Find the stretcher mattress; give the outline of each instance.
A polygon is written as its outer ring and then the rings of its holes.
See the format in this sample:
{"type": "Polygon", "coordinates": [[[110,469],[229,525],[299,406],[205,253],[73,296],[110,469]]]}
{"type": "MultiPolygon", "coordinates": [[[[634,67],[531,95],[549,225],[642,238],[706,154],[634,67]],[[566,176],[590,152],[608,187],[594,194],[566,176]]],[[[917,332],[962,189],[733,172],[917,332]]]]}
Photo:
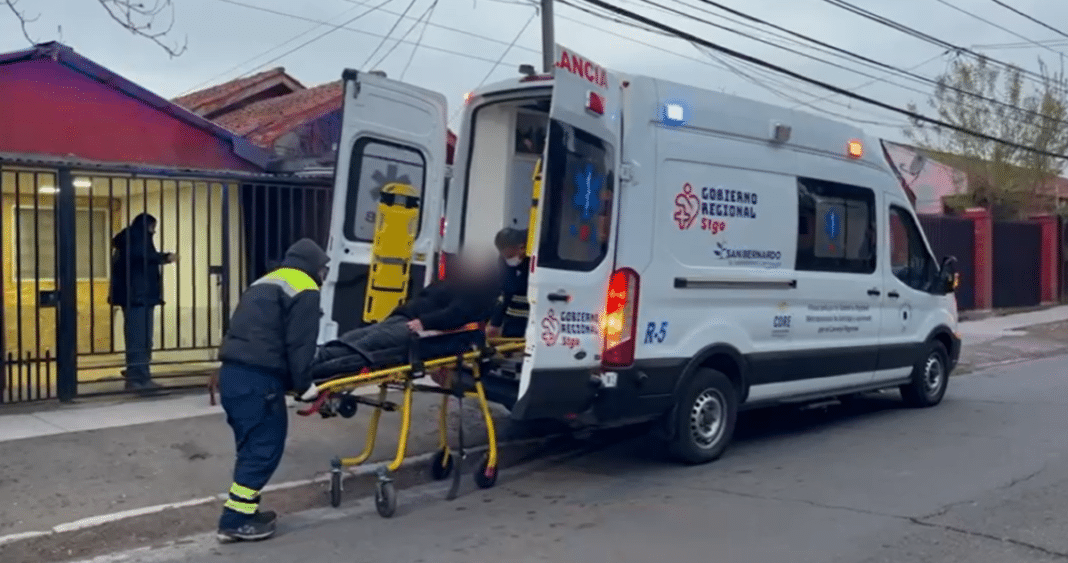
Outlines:
{"type": "Polygon", "coordinates": [[[407,365],[414,356],[423,361],[466,353],[484,346],[486,342],[485,332],[479,330],[470,330],[420,337],[406,346],[395,347],[373,351],[359,351],[341,342],[330,342],[323,346],[311,368],[311,378],[318,384],[332,379],[356,374],[365,368],[372,370],[407,365]]]}

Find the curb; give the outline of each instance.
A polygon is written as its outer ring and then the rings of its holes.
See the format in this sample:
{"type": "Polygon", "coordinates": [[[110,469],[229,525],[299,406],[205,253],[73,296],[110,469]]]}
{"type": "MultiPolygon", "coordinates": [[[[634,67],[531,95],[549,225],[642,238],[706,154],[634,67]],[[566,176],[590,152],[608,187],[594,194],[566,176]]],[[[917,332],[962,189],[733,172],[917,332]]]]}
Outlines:
{"type": "MultiPolygon", "coordinates": [[[[47,537],[59,534],[80,531],[138,517],[159,513],[168,510],[186,508],[224,501],[229,494],[223,493],[217,495],[133,509],[107,514],[83,518],[75,521],[57,525],[48,530],[22,532],[0,537],[0,547],[20,541],[47,537]]],[[[268,485],[264,488],[263,492],[281,491],[330,482],[330,472],[325,472],[317,477],[268,485]]],[[[374,475],[380,467],[387,466],[390,460],[358,466],[348,470],[346,477],[363,477],[374,475]]],[[[398,471],[430,463],[436,451],[408,457],[403,461],[398,471]]],[[[543,444],[551,440],[553,436],[497,443],[499,449],[510,448],[543,444]]],[[[488,444],[464,449],[468,455],[481,453],[488,450],[488,444]]]]}

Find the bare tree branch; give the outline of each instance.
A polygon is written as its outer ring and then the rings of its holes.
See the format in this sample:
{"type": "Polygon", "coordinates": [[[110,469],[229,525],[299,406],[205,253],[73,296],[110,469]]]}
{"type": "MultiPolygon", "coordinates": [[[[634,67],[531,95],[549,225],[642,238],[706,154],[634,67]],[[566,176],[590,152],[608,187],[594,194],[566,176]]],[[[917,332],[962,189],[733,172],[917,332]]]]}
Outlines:
{"type": "Polygon", "coordinates": [[[143,37],[152,41],[162,48],[172,57],[179,56],[187,49],[187,40],[183,40],[182,45],[173,45],[164,41],[172,29],[175,21],[173,0],[156,0],[150,5],[138,0],[97,0],[108,13],[111,18],[132,33],[143,37]],[[154,30],[153,25],[166,16],[169,21],[163,29],[157,26],[154,30]]]}
{"type": "Polygon", "coordinates": [[[32,44],[36,43],[29,33],[27,25],[37,20],[40,16],[40,14],[31,18],[23,11],[16,6],[19,0],[4,0],[5,4],[20,22],[21,31],[26,39],[32,44]]]}
{"type": "MultiPolygon", "coordinates": [[[[113,20],[133,34],[147,39],[155,43],[172,57],[180,56],[187,49],[187,39],[183,39],[180,45],[168,40],[175,22],[173,0],[97,0],[113,20]],[[162,25],[164,18],[166,23],[162,25]]],[[[1,0],[19,21],[23,35],[30,44],[38,43],[30,34],[28,25],[40,18],[40,14],[31,18],[26,12],[17,6],[19,0],[1,0]]]]}

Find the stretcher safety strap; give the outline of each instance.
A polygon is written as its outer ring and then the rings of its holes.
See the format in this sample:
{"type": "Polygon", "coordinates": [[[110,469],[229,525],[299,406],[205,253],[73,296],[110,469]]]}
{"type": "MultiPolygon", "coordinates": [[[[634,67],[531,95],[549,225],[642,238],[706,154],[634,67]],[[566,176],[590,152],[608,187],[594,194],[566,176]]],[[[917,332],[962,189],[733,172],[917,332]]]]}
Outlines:
{"type": "Polygon", "coordinates": [[[255,501],[259,496],[260,492],[244,486],[237,483],[233,483],[229,491],[237,500],[255,501]]]}
{"type": "Polygon", "coordinates": [[[224,506],[229,509],[242,514],[251,515],[256,514],[258,507],[258,503],[250,503],[237,501],[231,498],[227,500],[224,506]]]}

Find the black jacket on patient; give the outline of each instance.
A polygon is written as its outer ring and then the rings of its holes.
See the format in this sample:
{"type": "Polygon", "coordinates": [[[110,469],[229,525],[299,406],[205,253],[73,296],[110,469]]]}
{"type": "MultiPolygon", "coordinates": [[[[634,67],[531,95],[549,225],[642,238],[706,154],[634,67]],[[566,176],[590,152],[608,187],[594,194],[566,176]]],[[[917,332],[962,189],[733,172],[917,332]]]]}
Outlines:
{"type": "MultiPolygon", "coordinates": [[[[424,288],[412,299],[398,307],[383,321],[346,332],[336,340],[327,343],[319,349],[313,369],[313,378],[319,380],[341,373],[354,373],[365,367],[402,364],[407,362],[409,345],[413,334],[406,323],[417,318],[427,331],[452,331],[473,322],[484,322],[492,314],[500,288],[497,279],[491,275],[474,278],[466,277],[454,280],[437,281],[424,288]]],[[[465,352],[473,343],[473,334],[450,338],[445,336],[426,339],[420,355],[441,356],[465,352]]]]}

